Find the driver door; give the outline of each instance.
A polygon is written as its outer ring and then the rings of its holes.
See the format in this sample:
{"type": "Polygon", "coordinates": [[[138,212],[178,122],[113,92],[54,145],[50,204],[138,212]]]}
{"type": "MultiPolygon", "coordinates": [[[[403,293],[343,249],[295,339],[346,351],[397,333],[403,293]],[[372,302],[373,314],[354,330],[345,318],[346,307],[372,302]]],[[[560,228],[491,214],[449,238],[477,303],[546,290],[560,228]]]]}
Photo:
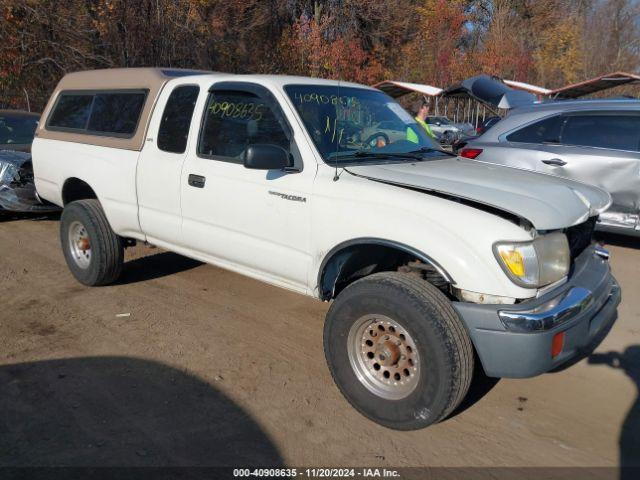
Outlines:
{"type": "Polygon", "coordinates": [[[304,165],[297,148],[292,128],[274,95],[263,86],[244,82],[224,82],[213,85],[203,107],[203,115],[197,148],[186,160],[181,178],[183,243],[210,261],[294,290],[306,291],[308,270],[310,265],[310,234],[311,196],[316,164],[304,165]],[[287,171],[251,170],[244,167],[242,157],[244,150],[251,144],[273,144],[284,148],[291,153],[293,167],[287,171]]]}

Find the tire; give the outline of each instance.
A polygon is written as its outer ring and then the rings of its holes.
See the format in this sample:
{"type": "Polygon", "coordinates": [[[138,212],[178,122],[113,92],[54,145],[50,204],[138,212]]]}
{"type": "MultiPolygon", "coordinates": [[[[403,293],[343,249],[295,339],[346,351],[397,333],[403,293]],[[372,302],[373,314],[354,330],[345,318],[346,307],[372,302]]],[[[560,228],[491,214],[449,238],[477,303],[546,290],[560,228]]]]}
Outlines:
{"type": "Polygon", "coordinates": [[[437,288],[414,275],[392,272],[372,274],[353,283],[340,293],[327,314],[324,330],[324,347],[326,359],[335,383],[348,401],[362,414],[377,423],[396,430],[411,430],[420,429],[445,419],[461,402],[469,389],[474,369],[474,351],[466,330],[449,301],[437,288]],[[381,365],[380,354],[385,354],[386,365],[381,365]],[[369,352],[358,354],[358,345],[369,352]],[[367,346],[369,341],[375,341],[372,347],[367,346]],[[374,369],[377,362],[381,369],[374,369]]]}
{"type": "Polygon", "coordinates": [[[61,216],[60,231],[61,244],[65,259],[70,270],[76,279],[81,283],[88,286],[98,286],[110,284],[117,280],[121,273],[124,260],[124,250],[121,240],[111,228],[98,200],[93,199],[73,201],[65,207],[61,216]]]}

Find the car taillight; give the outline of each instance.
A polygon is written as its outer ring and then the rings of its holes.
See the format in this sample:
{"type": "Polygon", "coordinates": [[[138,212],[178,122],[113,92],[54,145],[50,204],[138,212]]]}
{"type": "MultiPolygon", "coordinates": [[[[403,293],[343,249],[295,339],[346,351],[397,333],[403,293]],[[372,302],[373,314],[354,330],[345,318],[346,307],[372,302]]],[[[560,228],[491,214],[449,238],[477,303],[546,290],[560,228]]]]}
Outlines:
{"type": "Polygon", "coordinates": [[[474,159],[478,157],[483,151],[482,149],[472,148],[463,148],[459,153],[459,155],[465,158],[474,159]]]}

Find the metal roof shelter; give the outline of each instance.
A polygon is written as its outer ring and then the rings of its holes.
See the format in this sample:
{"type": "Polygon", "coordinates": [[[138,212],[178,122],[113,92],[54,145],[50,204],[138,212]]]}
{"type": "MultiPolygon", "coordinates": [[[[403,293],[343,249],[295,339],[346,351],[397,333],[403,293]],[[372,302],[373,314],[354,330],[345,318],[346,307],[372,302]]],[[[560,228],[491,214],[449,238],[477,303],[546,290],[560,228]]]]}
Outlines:
{"type": "Polygon", "coordinates": [[[373,87],[383,91],[393,98],[398,98],[410,93],[418,93],[428,97],[443,97],[469,96],[476,100],[491,106],[501,108],[512,108],[515,104],[530,103],[534,98],[530,96],[513,90],[522,90],[534,94],[549,94],[551,90],[524,83],[501,79],[484,75],[478,75],[467,79],[456,85],[450,87],[445,90],[431,85],[394,81],[385,81],[377,83],[373,87]]]}
{"type": "MultiPolygon", "coordinates": [[[[433,100],[435,108],[435,115],[448,114],[447,104],[442,110],[441,106],[443,89],[430,85],[396,81],[383,81],[372,86],[384,92],[393,98],[397,99],[404,96],[412,93],[416,93],[422,95],[425,101],[433,100]]],[[[458,109],[454,115],[454,119],[455,123],[459,120],[458,109]]],[[[461,111],[471,111],[470,107],[461,111]]]]}
{"type": "Polygon", "coordinates": [[[465,80],[444,90],[438,87],[430,85],[396,81],[385,81],[377,83],[373,87],[383,91],[393,98],[398,98],[411,93],[421,94],[425,100],[434,99],[435,114],[448,116],[456,122],[468,122],[476,126],[487,116],[487,110],[493,115],[500,115],[499,109],[508,109],[518,105],[531,103],[536,99],[534,95],[521,90],[515,90],[503,83],[501,79],[484,75],[479,75],[465,80]]]}
{"type": "Polygon", "coordinates": [[[473,101],[470,97],[466,102],[456,98],[455,104],[450,107],[448,99],[443,98],[444,89],[430,85],[396,81],[383,81],[372,86],[386,93],[393,98],[399,98],[412,93],[421,94],[425,100],[432,100],[435,107],[435,115],[439,115],[452,116],[454,122],[464,121],[477,122],[479,109],[472,105],[473,101]]]}
{"type": "Polygon", "coordinates": [[[398,98],[410,93],[419,93],[426,96],[431,97],[439,96],[443,91],[442,89],[434,86],[428,85],[405,82],[393,81],[383,81],[372,86],[384,92],[393,98],[398,98]]]}
{"type": "Polygon", "coordinates": [[[536,101],[536,97],[531,93],[520,90],[515,90],[506,84],[499,78],[486,75],[478,75],[466,79],[459,83],[448,88],[443,92],[443,96],[448,97],[464,97],[468,96],[490,107],[505,109],[510,109],[522,105],[527,105],[536,101]]]}
{"type": "Polygon", "coordinates": [[[556,89],[552,89],[513,80],[507,80],[486,75],[479,75],[468,78],[459,83],[443,89],[430,85],[396,81],[384,81],[372,86],[383,91],[395,99],[410,93],[422,94],[425,100],[433,99],[436,115],[447,115],[453,118],[455,122],[467,121],[476,125],[489,114],[502,116],[509,109],[544,99],[568,99],[580,97],[623,85],[640,85],[640,75],[618,71],[573,84],[567,85],[556,89]]]}
{"type": "Polygon", "coordinates": [[[442,99],[445,103],[445,115],[447,110],[453,111],[455,116],[461,115],[463,119],[477,127],[487,116],[487,110],[490,116],[503,116],[506,111],[518,106],[531,104],[537,100],[536,95],[527,91],[517,90],[508,85],[500,78],[486,75],[478,75],[466,79],[459,83],[445,89],[442,95],[442,99]]]}
{"type": "Polygon", "coordinates": [[[542,87],[522,82],[511,80],[503,79],[503,82],[508,86],[517,90],[522,90],[536,95],[543,96],[549,95],[553,90],[542,87]]]}
{"type": "Polygon", "coordinates": [[[548,97],[553,99],[560,98],[568,99],[573,98],[577,98],[605,90],[623,85],[627,85],[640,84],[640,75],[626,72],[619,71],[598,76],[584,81],[571,84],[555,89],[550,89],[522,82],[510,80],[503,80],[504,83],[510,87],[532,93],[541,97],[548,97]]]}
{"type": "Polygon", "coordinates": [[[576,98],[623,85],[640,84],[640,75],[618,71],[593,78],[585,81],[572,84],[553,90],[548,94],[552,98],[576,98]]]}

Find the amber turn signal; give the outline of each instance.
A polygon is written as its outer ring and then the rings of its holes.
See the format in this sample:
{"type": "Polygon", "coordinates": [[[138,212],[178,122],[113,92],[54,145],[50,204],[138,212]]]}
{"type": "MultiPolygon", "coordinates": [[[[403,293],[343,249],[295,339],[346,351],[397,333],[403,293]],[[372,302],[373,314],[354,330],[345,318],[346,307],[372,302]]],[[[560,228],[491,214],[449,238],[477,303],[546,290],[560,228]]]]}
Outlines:
{"type": "Polygon", "coordinates": [[[552,340],[551,354],[553,358],[557,357],[562,351],[564,346],[565,331],[555,334],[552,340]]]}

